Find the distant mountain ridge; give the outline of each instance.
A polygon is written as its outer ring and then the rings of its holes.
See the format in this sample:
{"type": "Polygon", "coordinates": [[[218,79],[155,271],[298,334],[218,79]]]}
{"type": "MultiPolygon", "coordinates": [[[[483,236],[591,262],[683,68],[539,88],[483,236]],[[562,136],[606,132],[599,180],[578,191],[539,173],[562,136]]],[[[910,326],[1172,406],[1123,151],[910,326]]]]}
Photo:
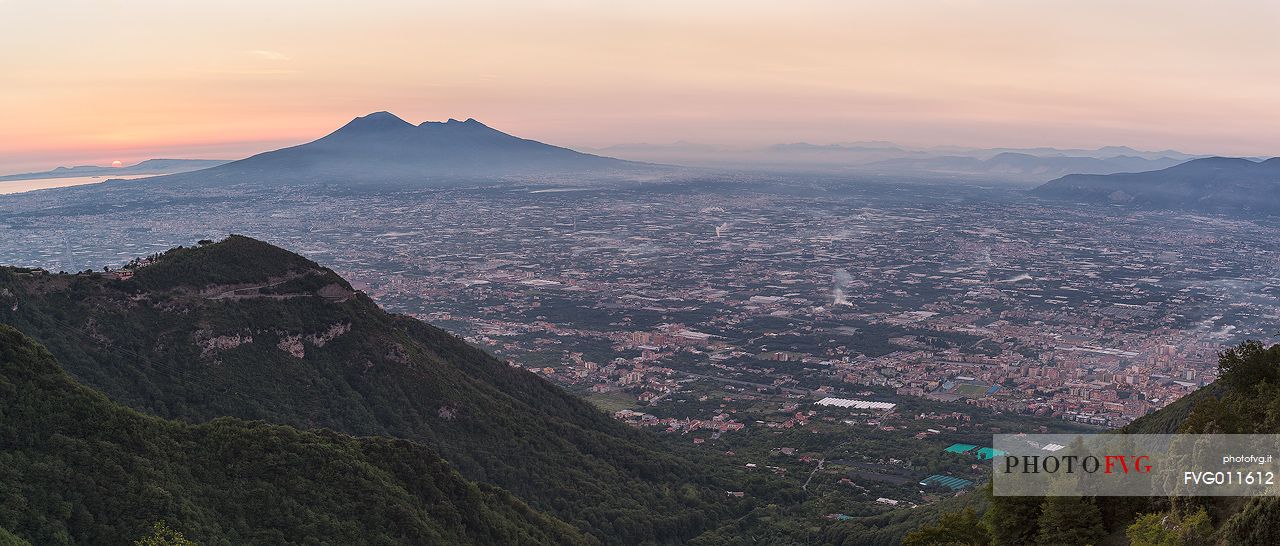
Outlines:
{"type": "Polygon", "coordinates": [[[1105,174],[1144,171],[1165,168],[1182,163],[1181,159],[1165,158],[1151,159],[1126,155],[1103,158],[1076,156],[1040,156],[1016,152],[1001,152],[987,159],[961,156],[950,156],[915,159],[908,158],[884,160],[866,165],[867,169],[904,172],[917,171],[959,175],[1049,179],[1069,174],[1105,174]]]}
{"type": "Polygon", "coordinates": [[[1004,153],[1014,153],[1031,155],[1041,157],[1084,157],[1102,159],[1124,156],[1155,160],[1164,158],[1182,161],[1212,156],[1202,154],[1193,154],[1171,149],[1156,151],[1142,150],[1127,146],[1104,146],[1092,149],[1040,147],[1020,147],[975,148],[948,146],[940,146],[929,149],[934,152],[973,157],[1004,153]]]}
{"type": "Polygon", "coordinates": [[[642,161],[721,169],[796,172],[830,172],[903,176],[921,175],[929,177],[1040,183],[1068,174],[1100,174],[1147,171],[1165,168],[1200,156],[1169,150],[1158,152],[1143,151],[1123,146],[1112,146],[1095,149],[1016,148],[914,147],[881,141],[817,144],[806,142],[781,143],[757,148],[728,148],[680,141],[670,144],[623,144],[594,150],[599,152],[642,161]]]}
{"type": "Polygon", "coordinates": [[[355,119],[330,134],[309,143],[267,152],[200,172],[157,178],[152,181],[172,183],[230,184],[243,182],[264,183],[387,183],[421,185],[437,184],[450,179],[476,179],[510,177],[539,177],[569,175],[600,175],[633,173],[660,167],[579,152],[510,135],[470,118],[464,121],[426,122],[414,125],[388,112],[376,112],[355,119]]]}
{"type": "Polygon", "coordinates": [[[1146,208],[1162,208],[1214,212],[1259,213],[1270,215],[1280,214],[1280,157],[1257,161],[1241,158],[1214,157],[1194,160],[1164,169],[1146,172],[1103,175],[1073,174],[1053,180],[1033,190],[1032,194],[1048,198],[1098,203],[1120,204],[1146,208]]]}
{"type": "Polygon", "coordinates": [[[119,167],[86,165],[70,167],[61,166],[48,171],[23,173],[0,176],[0,182],[6,181],[98,176],[104,177],[138,175],[183,173],[218,166],[229,162],[231,160],[185,159],[149,159],[133,165],[119,167]]]}

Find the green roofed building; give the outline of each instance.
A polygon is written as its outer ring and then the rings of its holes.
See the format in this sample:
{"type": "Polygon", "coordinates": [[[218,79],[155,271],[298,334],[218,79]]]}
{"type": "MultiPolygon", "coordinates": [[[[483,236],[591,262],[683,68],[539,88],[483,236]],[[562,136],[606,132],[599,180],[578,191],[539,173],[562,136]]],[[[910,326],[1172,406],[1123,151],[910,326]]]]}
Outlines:
{"type": "Polygon", "coordinates": [[[979,460],[988,460],[997,456],[1001,456],[1007,454],[1004,451],[986,447],[977,450],[977,456],[979,460]]]}
{"type": "Polygon", "coordinates": [[[958,454],[974,454],[980,460],[989,460],[997,456],[1005,455],[1005,452],[988,447],[979,447],[975,445],[957,443],[948,447],[943,451],[958,454]]]}
{"type": "Polygon", "coordinates": [[[932,475],[919,482],[922,485],[940,485],[955,490],[960,490],[970,487],[973,483],[972,481],[950,476],[940,475],[932,475]]]}

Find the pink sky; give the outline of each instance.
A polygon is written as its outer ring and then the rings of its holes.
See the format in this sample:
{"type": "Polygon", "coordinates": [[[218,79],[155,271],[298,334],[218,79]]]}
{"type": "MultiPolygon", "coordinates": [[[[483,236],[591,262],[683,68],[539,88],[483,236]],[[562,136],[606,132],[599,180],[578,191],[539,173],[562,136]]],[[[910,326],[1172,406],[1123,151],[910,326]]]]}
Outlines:
{"type": "Polygon", "coordinates": [[[690,141],[741,147],[803,140],[818,143],[887,139],[913,145],[1097,147],[1111,145],[1237,155],[1274,155],[1280,133],[1280,3],[1261,1],[846,0],[602,2],[598,1],[348,2],[317,0],[178,2],[164,0],[0,1],[0,172],[159,157],[238,157],[319,137],[356,115],[388,109],[412,121],[473,117],[517,135],[573,147],[601,147],[619,143],[690,141]]]}

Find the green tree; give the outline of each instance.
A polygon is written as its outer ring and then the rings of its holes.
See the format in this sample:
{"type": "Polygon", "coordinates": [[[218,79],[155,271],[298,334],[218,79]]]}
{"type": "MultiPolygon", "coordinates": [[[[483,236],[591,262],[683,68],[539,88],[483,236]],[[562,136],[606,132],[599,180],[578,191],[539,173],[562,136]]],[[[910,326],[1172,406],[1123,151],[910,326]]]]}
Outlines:
{"type": "Polygon", "coordinates": [[[1247,393],[1264,383],[1274,385],[1280,382],[1280,344],[1267,347],[1255,340],[1249,340],[1220,354],[1219,363],[1219,373],[1233,391],[1247,393]]]}
{"type": "Polygon", "coordinates": [[[902,542],[903,546],[962,545],[986,545],[991,543],[991,538],[975,511],[969,506],[960,511],[947,513],[941,516],[936,524],[925,526],[906,535],[902,542]]]}
{"type": "Polygon", "coordinates": [[[1196,512],[1183,518],[1179,523],[1177,527],[1178,535],[1184,544],[1205,544],[1209,543],[1214,531],[1212,523],[1208,513],[1204,507],[1200,507],[1196,512]]]}
{"type": "Polygon", "coordinates": [[[1126,534],[1131,546],[1180,546],[1176,533],[1164,524],[1169,515],[1161,513],[1149,513],[1141,516],[1131,525],[1126,529],[1126,534]]]}
{"type": "Polygon", "coordinates": [[[1220,532],[1220,537],[1225,544],[1280,544],[1280,498],[1274,497],[1256,497],[1250,499],[1245,506],[1224,523],[1220,532]]]}
{"type": "Polygon", "coordinates": [[[982,520],[990,535],[992,544],[997,546],[1030,544],[1035,542],[1038,520],[1040,515],[1042,498],[1036,497],[993,496],[992,484],[988,482],[985,492],[992,502],[982,520]]]}
{"type": "Polygon", "coordinates": [[[154,523],[149,534],[139,539],[134,542],[135,546],[196,546],[196,543],[185,538],[182,533],[169,527],[163,520],[154,523]]]}
{"type": "Polygon", "coordinates": [[[0,546],[31,546],[28,542],[14,535],[5,529],[0,527],[0,546]]]}
{"type": "Polygon", "coordinates": [[[1195,512],[1185,517],[1179,517],[1176,512],[1166,513],[1156,512],[1139,516],[1135,522],[1126,529],[1126,536],[1132,546],[1177,546],[1206,544],[1210,543],[1213,532],[1213,528],[1206,510],[1202,507],[1195,512]]]}
{"type": "Polygon", "coordinates": [[[1089,499],[1078,497],[1053,496],[1045,498],[1038,521],[1037,543],[1044,545],[1075,544],[1081,545],[1097,543],[1105,534],[1101,521],[1101,514],[1097,506],[1089,499]]]}

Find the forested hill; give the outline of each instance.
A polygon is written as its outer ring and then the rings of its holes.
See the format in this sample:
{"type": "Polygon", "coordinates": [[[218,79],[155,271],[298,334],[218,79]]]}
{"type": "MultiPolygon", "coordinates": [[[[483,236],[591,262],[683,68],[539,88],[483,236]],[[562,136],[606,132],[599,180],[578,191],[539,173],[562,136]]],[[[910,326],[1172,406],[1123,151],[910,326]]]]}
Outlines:
{"type": "Polygon", "coordinates": [[[1176,434],[1186,423],[1187,419],[1197,406],[1212,399],[1217,400],[1222,398],[1228,391],[1224,383],[1214,382],[1199,389],[1179,399],[1155,412],[1146,415],[1123,427],[1120,431],[1127,434],[1176,434]]]}
{"type": "Polygon", "coordinates": [[[159,521],[199,544],[585,544],[586,538],[569,525],[532,510],[503,490],[468,482],[429,449],[408,441],[383,438],[356,438],[328,431],[303,432],[289,427],[224,418],[197,425],[164,420],[120,406],[68,377],[48,351],[9,326],[0,325],[0,544],[22,544],[3,528],[34,544],[129,544],[145,535],[159,521]]]}
{"type": "MultiPolygon", "coordinates": [[[[800,495],[757,473],[748,478],[733,466],[666,445],[649,434],[624,426],[580,399],[523,370],[517,369],[424,322],[386,313],[334,273],[292,253],[249,238],[233,236],[221,242],[173,250],[137,263],[133,278],[118,278],[116,273],[51,274],[27,269],[0,268],[0,319],[41,342],[75,378],[122,404],[167,418],[199,423],[226,415],[306,428],[321,427],[348,434],[399,437],[432,447],[467,478],[506,489],[537,510],[550,513],[604,543],[678,542],[687,540],[777,498],[800,495]],[[749,491],[745,499],[725,499],[725,489],[749,491]]],[[[220,424],[237,430],[255,428],[244,424],[220,424]]]]}

